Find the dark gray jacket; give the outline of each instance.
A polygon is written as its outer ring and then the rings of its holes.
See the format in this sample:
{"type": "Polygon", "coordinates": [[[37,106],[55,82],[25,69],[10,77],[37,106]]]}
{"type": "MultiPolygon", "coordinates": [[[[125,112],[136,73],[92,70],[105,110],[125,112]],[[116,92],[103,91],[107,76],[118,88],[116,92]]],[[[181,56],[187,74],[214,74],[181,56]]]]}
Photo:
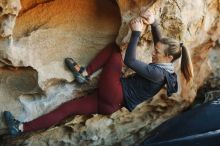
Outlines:
{"type": "MultiPolygon", "coordinates": [[[[158,93],[161,88],[166,84],[167,84],[167,93],[169,97],[172,93],[173,93],[177,92],[178,88],[177,79],[177,75],[174,73],[172,74],[168,72],[164,69],[160,67],[153,63],[147,64],[136,59],[136,47],[139,40],[140,32],[138,31],[133,31],[131,37],[125,56],[124,63],[130,68],[136,72],[134,75],[127,78],[121,78],[125,103],[125,107],[130,111],[131,111],[139,104],[158,93]]],[[[154,43],[155,44],[160,40],[161,36],[158,28],[156,22],[155,23],[151,25],[151,27],[154,43]]]]}

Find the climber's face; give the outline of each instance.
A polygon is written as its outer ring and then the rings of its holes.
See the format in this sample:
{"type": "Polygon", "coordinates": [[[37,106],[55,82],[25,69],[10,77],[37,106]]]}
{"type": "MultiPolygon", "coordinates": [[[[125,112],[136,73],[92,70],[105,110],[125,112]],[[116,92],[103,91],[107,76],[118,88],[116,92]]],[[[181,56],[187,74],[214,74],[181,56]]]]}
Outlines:
{"type": "Polygon", "coordinates": [[[165,54],[166,50],[168,46],[167,45],[160,42],[158,42],[155,46],[154,50],[152,52],[152,63],[170,63],[172,59],[172,56],[171,56],[167,54],[165,54]]]}

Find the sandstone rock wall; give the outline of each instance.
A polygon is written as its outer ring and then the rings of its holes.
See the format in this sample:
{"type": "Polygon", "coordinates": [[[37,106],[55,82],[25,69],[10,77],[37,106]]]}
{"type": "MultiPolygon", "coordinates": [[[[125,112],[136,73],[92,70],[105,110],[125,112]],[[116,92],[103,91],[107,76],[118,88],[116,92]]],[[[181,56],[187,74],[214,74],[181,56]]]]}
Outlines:
{"type": "MultiPolygon", "coordinates": [[[[69,82],[73,80],[72,76],[63,65],[63,58],[68,57],[73,57],[82,64],[86,65],[96,53],[106,44],[115,40],[120,47],[126,47],[130,37],[131,32],[128,26],[129,21],[134,17],[138,16],[140,10],[149,9],[155,14],[160,26],[162,35],[172,37],[183,42],[189,48],[192,58],[195,77],[193,83],[187,86],[178,68],[178,62],[176,63],[180,86],[178,93],[168,98],[166,96],[166,91],[162,90],[153,99],[146,102],[137,107],[134,111],[130,113],[124,108],[109,116],[96,115],[86,116],[77,116],[74,118],[70,118],[66,124],[62,124],[45,132],[27,134],[17,139],[7,141],[7,136],[5,142],[10,144],[43,145],[130,145],[134,145],[144,137],[151,130],[166,120],[174,116],[190,105],[195,99],[197,90],[203,83],[211,71],[210,66],[209,53],[216,41],[220,36],[220,4],[219,0],[197,0],[193,1],[183,0],[87,0],[80,1],[72,0],[21,0],[19,1],[2,1],[0,12],[2,12],[0,19],[2,32],[1,34],[0,53],[3,67],[6,64],[14,66],[20,71],[28,72],[28,69],[23,69],[17,68],[22,66],[33,68],[31,75],[34,87],[26,92],[12,95],[6,94],[0,98],[5,104],[12,100],[11,105],[15,105],[14,108],[8,107],[1,107],[1,111],[8,110],[19,109],[21,105],[16,102],[16,97],[22,94],[37,92],[47,91],[53,85],[59,85],[62,80],[69,82]],[[3,17],[6,13],[14,16],[10,18],[3,17]],[[3,27],[6,23],[8,27],[3,27]]],[[[138,48],[138,58],[146,62],[150,62],[150,53],[153,48],[152,39],[150,32],[150,27],[147,26],[141,38],[138,48]]],[[[1,84],[4,85],[9,82],[14,84],[15,80],[11,77],[9,81],[2,80],[1,84]]],[[[8,76],[11,76],[8,72],[9,68],[3,69],[2,73],[8,76]]],[[[8,93],[14,89],[7,87],[8,93]]],[[[31,80],[26,75],[24,80],[31,80]]],[[[5,91],[6,89],[2,87],[1,90],[5,91]]],[[[19,113],[14,112],[15,115],[19,115],[19,113]]],[[[131,71],[126,70],[125,74],[131,71]]],[[[7,78],[2,75],[3,79],[7,78]]],[[[12,74],[16,74],[15,70],[12,74]]],[[[20,83],[13,86],[20,85],[20,83]]]]}
{"type": "MultiPolygon", "coordinates": [[[[20,98],[23,94],[27,98],[44,97],[49,87],[53,85],[61,84],[60,82],[66,81],[70,82],[74,79],[72,75],[65,67],[63,61],[65,57],[70,57],[74,58],[80,63],[84,65],[101,49],[107,44],[114,41],[120,26],[120,15],[119,10],[116,4],[110,1],[105,1],[104,3],[100,0],[79,1],[47,0],[8,0],[0,1],[1,9],[0,18],[1,26],[0,49],[1,70],[1,91],[0,100],[3,106],[0,106],[0,111],[8,110],[13,111],[17,118],[20,114],[22,106],[20,102],[20,98]],[[24,91],[19,91],[24,86],[24,91]],[[30,97],[31,93],[34,97],[30,97]]],[[[5,127],[4,122],[0,121],[0,128],[5,127]]],[[[68,94],[73,93],[68,90],[68,94]]]]}
{"type": "Polygon", "coordinates": [[[23,8],[17,17],[15,26],[13,31],[14,45],[11,49],[9,55],[13,64],[16,66],[31,66],[38,71],[39,80],[39,84],[44,90],[47,86],[48,82],[52,81],[54,78],[59,79],[64,79],[69,81],[73,80],[72,75],[66,71],[66,70],[63,66],[63,59],[66,57],[72,57],[79,61],[82,64],[87,64],[96,53],[109,42],[113,41],[116,36],[120,23],[120,16],[117,7],[113,5],[110,1],[102,2],[101,0],[83,1],[55,0],[57,1],[36,1],[32,2],[23,0],[21,3],[23,8]]]}

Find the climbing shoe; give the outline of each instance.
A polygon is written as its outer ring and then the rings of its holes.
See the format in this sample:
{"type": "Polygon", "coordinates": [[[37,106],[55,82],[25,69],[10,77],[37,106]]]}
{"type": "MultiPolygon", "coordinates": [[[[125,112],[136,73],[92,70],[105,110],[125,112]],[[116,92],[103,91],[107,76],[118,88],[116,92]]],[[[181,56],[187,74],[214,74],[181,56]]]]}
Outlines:
{"type": "Polygon", "coordinates": [[[80,65],[75,62],[72,58],[65,58],[65,61],[64,59],[65,64],[69,70],[73,73],[73,75],[77,82],[82,83],[88,82],[89,81],[89,77],[87,76],[82,75],[83,71],[85,71],[85,68],[80,66],[80,65]]]}
{"type": "Polygon", "coordinates": [[[21,123],[20,121],[16,120],[12,114],[10,113],[12,112],[6,111],[5,110],[3,114],[6,121],[7,127],[8,125],[9,132],[13,137],[17,136],[21,134],[21,131],[19,130],[19,126],[21,123]]]}

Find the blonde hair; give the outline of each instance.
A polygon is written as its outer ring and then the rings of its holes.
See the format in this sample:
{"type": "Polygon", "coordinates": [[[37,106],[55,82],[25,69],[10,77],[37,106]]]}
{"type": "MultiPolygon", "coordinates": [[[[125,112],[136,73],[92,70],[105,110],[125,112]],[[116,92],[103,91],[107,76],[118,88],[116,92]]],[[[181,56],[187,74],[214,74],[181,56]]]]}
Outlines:
{"type": "Polygon", "coordinates": [[[165,49],[164,53],[167,55],[169,55],[173,56],[173,60],[170,62],[173,62],[179,58],[181,57],[181,72],[183,73],[184,77],[188,83],[190,81],[193,79],[193,67],[190,55],[189,54],[188,49],[182,44],[184,43],[178,43],[180,42],[176,40],[171,38],[163,38],[159,40],[161,43],[166,45],[169,46],[165,49]]]}

